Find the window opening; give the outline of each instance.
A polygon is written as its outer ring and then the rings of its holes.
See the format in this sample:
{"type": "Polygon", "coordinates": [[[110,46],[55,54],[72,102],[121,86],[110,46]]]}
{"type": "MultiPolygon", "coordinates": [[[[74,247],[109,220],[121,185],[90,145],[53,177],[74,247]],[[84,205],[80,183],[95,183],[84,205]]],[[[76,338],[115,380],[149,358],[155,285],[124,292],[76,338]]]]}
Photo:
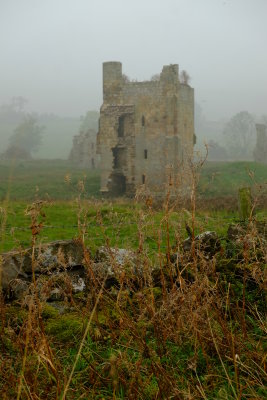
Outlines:
{"type": "Polygon", "coordinates": [[[120,116],[119,119],[118,133],[118,137],[123,137],[124,135],[124,116],[120,116]]]}
{"type": "Polygon", "coordinates": [[[145,119],[144,115],[143,115],[141,120],[143,128],[145,125],[145,119]]]}
{"type": "Polygon", "coordinates": [[[142,175],[142,184],[145,184],[145,179],[146,181],[145,176],[145,175],[142,175]]]}
{"type": "Polygon", "coordinates": [[[144,151],[144,158],[147,159],[148,157],[148,151],[146,148],[144,151]]]}

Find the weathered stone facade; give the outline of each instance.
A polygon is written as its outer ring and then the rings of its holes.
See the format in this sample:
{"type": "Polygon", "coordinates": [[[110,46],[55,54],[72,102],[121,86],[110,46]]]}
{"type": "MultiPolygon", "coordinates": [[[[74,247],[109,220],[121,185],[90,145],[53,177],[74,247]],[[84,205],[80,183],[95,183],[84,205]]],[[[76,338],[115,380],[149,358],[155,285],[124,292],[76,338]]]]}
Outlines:
{"type": "Polygon", "coordinates": [[[176,175],[184,176],[184,169],[187,161],[192,158],[194,141],[194,90],[187,84],[182,84],[179,80],[178,65],[164,66],[158,80],[139,82],[128,82],[122,73],[122,64],[118,62],[104,62],[103,67],[103,104],[100,111],[99,130],[97,140],[97,150],[101,157],[101,192],[104,194],[133,196],[139,187],[144,187],[156,195],[163,195],[166,191],[171,179],[173,186],[185,187],[185,183],[177,184],[176,175]]]}
{"type": "Polygon", "coordinates": [[[257,139],[256,146],[254,152],[254,157],[255,161],[267,164],[267,129],[266,125],[262,124],[256,124],[257,139]]]}
{"type": "Polygon", "coordinates": [[[69,157],[69,161],[75,165],[80,168],[86,168],[93,169],[98,168],[99,164],[99,157],[96,153],[96,138],[97,134],[94,129],[89,129],[85,132],[81,132],[77,135],[74,136],[73,141],[73,145],[69,157]]]}

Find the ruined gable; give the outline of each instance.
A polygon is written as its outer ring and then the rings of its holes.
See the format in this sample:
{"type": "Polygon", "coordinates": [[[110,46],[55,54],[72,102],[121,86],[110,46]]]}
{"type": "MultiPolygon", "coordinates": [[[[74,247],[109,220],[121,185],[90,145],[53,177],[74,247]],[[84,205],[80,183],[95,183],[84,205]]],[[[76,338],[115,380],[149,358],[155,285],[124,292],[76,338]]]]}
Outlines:
{"type": "Polygon", "coordinates": [[[69,161],[74,165],[80,168],[86,168],[93,169],[98,168],[99,164],[99,157],[96,152],[96,140],[97,134],[94,129],[89,129],[85,132],[81,131],[79,134],[74,136],[73,141],[73,145],[69,157],[69,161]]]}
{"type": "Polygon", "coordinates": [[[139,82],[130,82],[124,79],[121,62],[108,62],[103,64],[103,104],[100,111],[99,129],[97,143],[97,150],[101,157],[101,192],[104,194],[133,196],[140,187],[144,187],[156,195],[163,195],[170,180],[170,176],[174,177],[182,172],[188,159],[192,157],[194,137],[194,91],[189,85],[179,83],[178,65],[164,66],[158,80],[139,82]]]}
{"type": "Polygon", "coordinates": [[[267,126],[263,124],[256,124],[257,139],[256,146],[254,152],[254,157],[255,161],[263,163],[267,163],[267,126]]]}

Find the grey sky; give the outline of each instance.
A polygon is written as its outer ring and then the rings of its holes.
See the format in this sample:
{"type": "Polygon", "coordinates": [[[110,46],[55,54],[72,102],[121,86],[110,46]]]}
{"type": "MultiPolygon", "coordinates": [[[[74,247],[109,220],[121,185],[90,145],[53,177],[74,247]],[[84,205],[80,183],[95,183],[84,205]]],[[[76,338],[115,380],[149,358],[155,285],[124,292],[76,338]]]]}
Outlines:
{"type": "Polygon", "coordinates": [[[12,96],[25,96],[29,101],[29,109],[41,112],[52,112],[62,115],[78,116],[85,113],[88,109],[98,109],[102,100],[102,62],[110,60],[122,61],[123,71],[131,78],[140,80],[149,79],[154,74],[159,72],[164,64],[179,63],[180,69],[186,69],[192,78],[191,84],[195,89],[195,97],[209,119],[227,118],[243,109],[259,115],[267,113],[267,0],[0,0],[0,104],[9,101],[12,96]]]}

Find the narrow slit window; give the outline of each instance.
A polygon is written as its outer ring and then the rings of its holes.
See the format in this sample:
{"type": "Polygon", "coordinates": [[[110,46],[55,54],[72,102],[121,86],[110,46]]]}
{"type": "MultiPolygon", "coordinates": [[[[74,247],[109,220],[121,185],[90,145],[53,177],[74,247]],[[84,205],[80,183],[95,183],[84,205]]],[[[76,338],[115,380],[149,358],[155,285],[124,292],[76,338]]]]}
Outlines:
{"type": "Polygon", "coordinates": [[[120,116],[119,118],[118,133],[118,137],[123,137],[124,135],[124,116],[120,116]]]}
{"type": "Polygon", "coordinates": [[[148,151],[146,148],[144,151],[144,159],[147,159],[148,157],[148,151]]]}
{"type": "Polygon", "coordinates": [[[146,178],[144,174],[142,176],[142,184],[145,184],[145,179],[146,181],[145,177],[146,178]]]}
{"type": "Polygon", "coordinates": [[[145,118],[143,115],[141,120],[142,124],[143,128],[145,125],[145,118]]]}

